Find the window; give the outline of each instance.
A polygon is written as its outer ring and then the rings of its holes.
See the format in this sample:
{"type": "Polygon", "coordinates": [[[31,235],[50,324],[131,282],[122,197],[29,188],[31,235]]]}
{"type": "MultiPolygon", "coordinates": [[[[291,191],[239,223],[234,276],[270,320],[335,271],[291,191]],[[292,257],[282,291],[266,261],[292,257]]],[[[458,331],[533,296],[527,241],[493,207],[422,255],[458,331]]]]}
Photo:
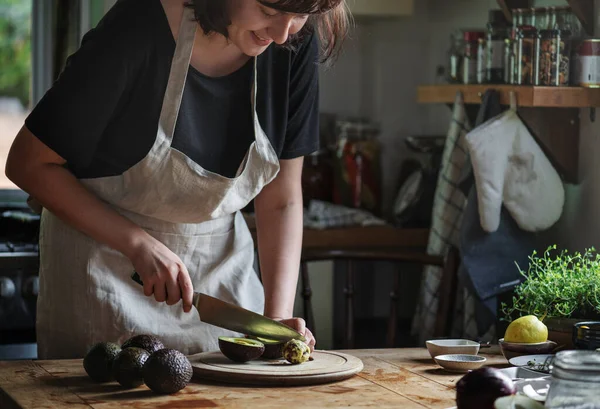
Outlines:
{"type": "Polygon", "coordinates": [[[30,111],[32,103],[32,34],[32,0],[0,0],[0,189],[15,189],[14,185],[4,174],[4,170],[8,153],[14,138],[23,124],[26,117],[30,111]]]}
{"type": "Polygon", "coordinates": [[[106,9],[113,4],[114,0],[0,0],[0,203],[8,196],[14,196],[15,190],[24,194],[3,173],[11,144],[32,108],[42,97],[64,66],[67,57],[76,50],[84,33],[99,21],[106,9]]]}

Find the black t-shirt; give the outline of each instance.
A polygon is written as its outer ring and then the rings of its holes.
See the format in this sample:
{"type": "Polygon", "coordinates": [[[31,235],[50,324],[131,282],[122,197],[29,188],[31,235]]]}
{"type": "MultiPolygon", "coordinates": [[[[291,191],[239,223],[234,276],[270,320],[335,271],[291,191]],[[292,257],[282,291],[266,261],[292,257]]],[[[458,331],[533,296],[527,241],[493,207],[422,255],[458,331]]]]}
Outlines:
{"type": "MultiPolygon", "coordinates": [[[[175,43],[164,11],[159,0],[121,0],[113,7],[96,27],[86,34],[78,51],[70,57],[61,75],[26,119],[26,125],[35,136],[65,159],[70,170],[79,178],[94,178],[121,174],[145,157],[155,141],[160,112],[175,48],[175,43]]],[[[206,169],[229,177],[234,176],[254,136],[251,102],[251,88],[253,80],[253,58],[240,69],[227,76],[215,78],[207,77],[190,66],[172,146],[206,169]]],[[[318,43],[315,35],[310,35],[293,51],[272,45],[258,59],[257,110],[259,121],[280,159],[290,159],[309,154],[318,149],[318,43]]]]}

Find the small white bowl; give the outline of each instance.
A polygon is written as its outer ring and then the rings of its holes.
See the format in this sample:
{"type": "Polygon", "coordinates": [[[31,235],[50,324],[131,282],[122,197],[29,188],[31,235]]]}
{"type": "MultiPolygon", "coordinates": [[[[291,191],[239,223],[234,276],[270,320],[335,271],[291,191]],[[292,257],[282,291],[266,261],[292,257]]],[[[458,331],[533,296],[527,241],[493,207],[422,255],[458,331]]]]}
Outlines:
{"type": "Polygon", "coordinates": [[[432,358],[439,355],[458,354],[477,355],[480,348],[480,343],[465,339],[441,339],[439,340],[430,340],[426,341],[426,346],[432,358]]]}
{"type": "Polygon", "coordinates": [[[441,355],[434,357],[435,362],[447,371],[451,372],[464,373],[480,368],[485,363],[487,359],[481,356],[464,354],[453,354],[449,355],[441,355]]]}

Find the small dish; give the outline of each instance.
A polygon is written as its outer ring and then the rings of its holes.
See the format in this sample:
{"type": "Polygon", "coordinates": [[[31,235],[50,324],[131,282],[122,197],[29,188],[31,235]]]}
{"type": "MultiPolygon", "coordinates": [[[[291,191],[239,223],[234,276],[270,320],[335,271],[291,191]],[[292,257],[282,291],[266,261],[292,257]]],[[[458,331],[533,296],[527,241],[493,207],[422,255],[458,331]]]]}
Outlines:
{"type": "Polygon", "coordinates": [[[531,355],[548,354],[554,351],[558,346],[556,342],[548,340],[548,341],[537,343],[517,343],[504,341],[504,338],[500,338],[498,342],[502,353],[507,360],[521,356],[531,355]]]}
{"type": "Polygon", "coordinates": [[[464,354],[449,354],[447,355],[439,355],[434,357],[435,362],[449,372],[464,373],[480,368],[485,363],[487,359],[481,356],[464,354]]]}
{"type": "Polygon", "coordinates": [[[555,355],[551,354],[540,354],[538,355],[529,355],[516,357],[509,360],[509,363],[514,366],[521,367],[528,369],[535,372],[546,374],[550,374],[550,365],[551,365],[555,355]]]}
{"type": "Polygon", "coordinates": [[[439,355],[458,354],[477,355],[480,348],[480,343],[465,339],[442,339],[438,340],[430,340],[426,341],[426,346],[432,358],[434,358],[439,355]]]}

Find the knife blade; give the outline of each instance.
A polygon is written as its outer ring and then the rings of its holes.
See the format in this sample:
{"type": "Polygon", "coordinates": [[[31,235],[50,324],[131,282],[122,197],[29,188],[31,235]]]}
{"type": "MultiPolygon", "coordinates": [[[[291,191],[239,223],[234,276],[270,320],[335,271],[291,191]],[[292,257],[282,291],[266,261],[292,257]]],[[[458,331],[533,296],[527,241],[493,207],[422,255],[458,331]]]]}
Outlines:
{"type": "MultiPolygon", "coordinates": [[[[305,337],[292,328],[278,321],[269,318],[262,315],[203,293],[194,292],[193,299],[193,304],[199,314],[201,321],[221,328],[248,335],[283,342],[295,339],[306,342],[305,337]]],[[[134,281],[143,286],[143,283],[137,272],[134,272],[131,277],[134,281]]]]}

